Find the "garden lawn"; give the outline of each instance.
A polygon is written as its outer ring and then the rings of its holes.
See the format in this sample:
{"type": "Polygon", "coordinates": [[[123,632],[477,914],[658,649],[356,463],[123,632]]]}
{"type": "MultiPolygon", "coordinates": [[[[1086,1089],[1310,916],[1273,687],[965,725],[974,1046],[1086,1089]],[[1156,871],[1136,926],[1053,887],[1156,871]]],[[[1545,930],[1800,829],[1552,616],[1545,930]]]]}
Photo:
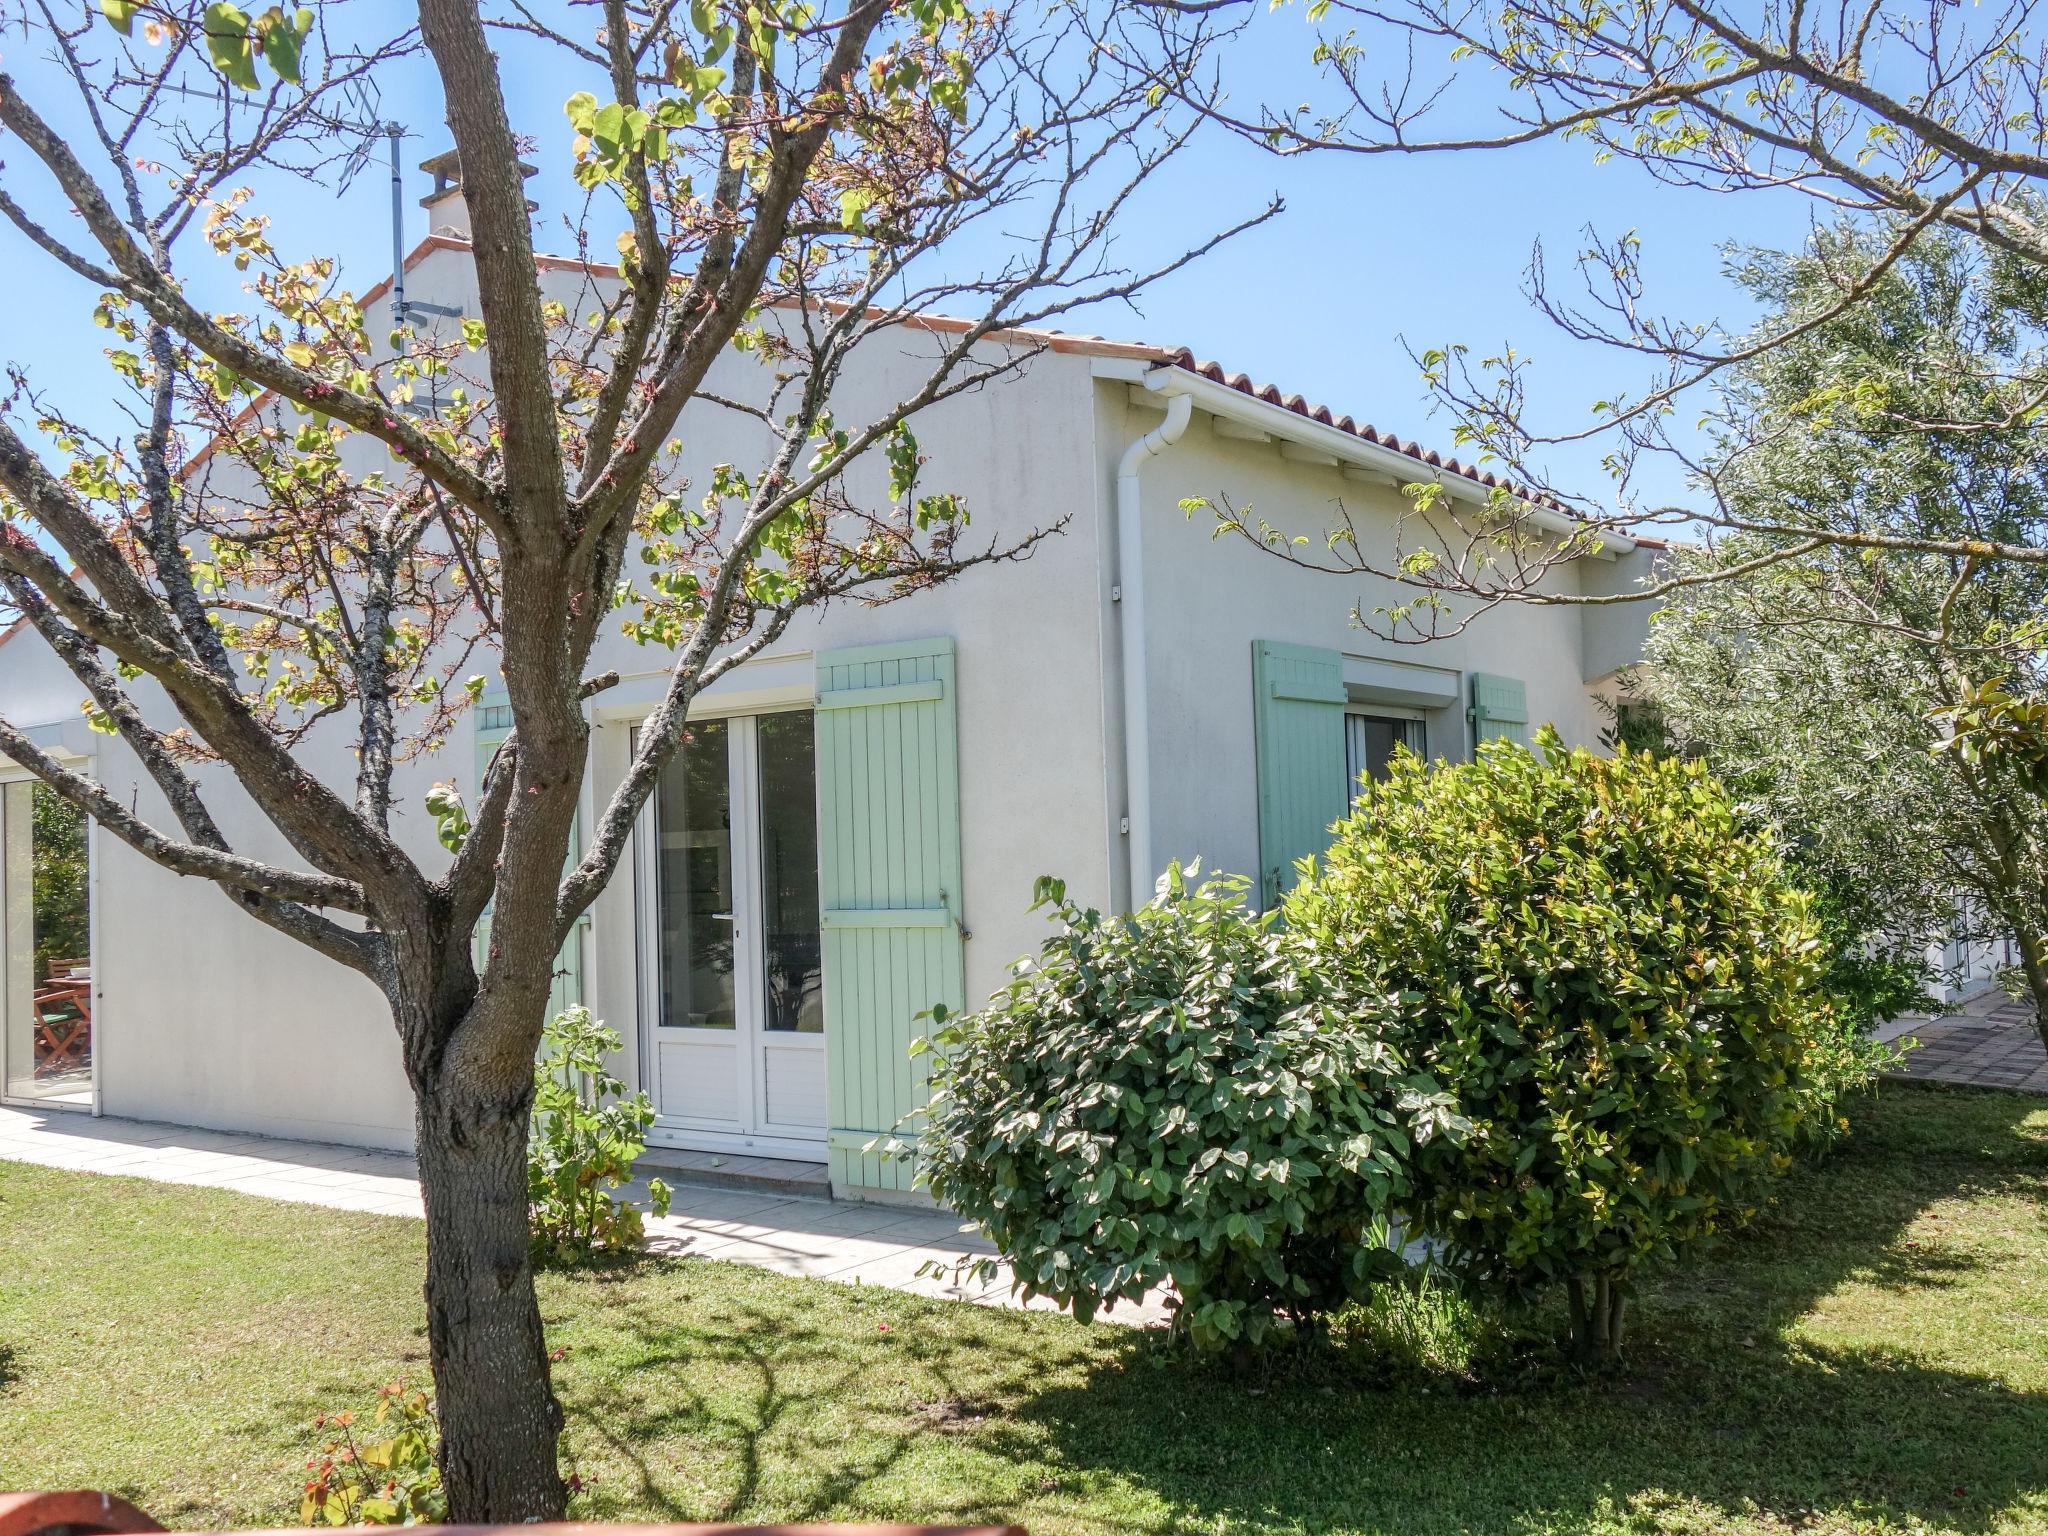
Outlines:
{"type": "MultiPolygon", "coordinates": [[[[1440,1327],[1414,1364],[1396,1317],[1344,1330],[1336,1346],[1251,1379],[1188,1365],[1152,1339],[1120,1328],[777,1277],[733,1264],[658,1260],[541,1282],[575,1467],[594,1482],[575,1512],[604,1519],[1022,1521],[1038,1536],[1062,1532],[2048,1530],[2048,1100],[1897,1088],[1861,1106],[1854,1140],[1824,1164],[1794,1174],[1778,1207],[1713,1260],[1642,1297],[1627,1369],[1588,1383],[1524,1351],[1483,1350],[1474,1367],[1440,1327]]],[[[174,1527],[290,1524],[317,1411],[365,1405],[384,1380],[424,1377],[420,1224],[0,1162],[0,1488],[89,1486],[119,1491],[174,1527]]]]}

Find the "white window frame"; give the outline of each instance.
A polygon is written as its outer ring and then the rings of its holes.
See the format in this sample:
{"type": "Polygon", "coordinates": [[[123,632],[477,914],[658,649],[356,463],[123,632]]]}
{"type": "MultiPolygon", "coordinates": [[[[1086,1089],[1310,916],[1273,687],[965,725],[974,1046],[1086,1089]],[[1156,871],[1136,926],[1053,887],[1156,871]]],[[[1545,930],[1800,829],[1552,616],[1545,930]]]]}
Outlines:
{"type": "Polygon", "coordinates": [[[1358,776],[1352,754],[1352,733],[1350,722],[1352,718],[1403,721],[1416,728],[1414,733],[1420,737],[1420,742],[1409,742],[1410,748],[1426,759],[1428,754],[1429,732],[1426,712],[1410,706],[1387,704],[1353,698],[1344,705],[1345,724],[1344,729],[1346,777],[1355,800],[1358,776]]]}

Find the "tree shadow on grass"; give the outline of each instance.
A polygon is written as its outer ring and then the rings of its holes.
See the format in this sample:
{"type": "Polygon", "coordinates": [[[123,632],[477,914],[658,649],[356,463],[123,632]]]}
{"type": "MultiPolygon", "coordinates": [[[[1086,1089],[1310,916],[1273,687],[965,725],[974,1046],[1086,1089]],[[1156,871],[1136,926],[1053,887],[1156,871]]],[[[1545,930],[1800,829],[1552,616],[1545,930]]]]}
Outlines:
{"type": "Polygon", "coordinates": [[[1133,1339],[1083,1382],[1034,1395],[1017,1406],[1013,1426],[1020,1445],[1047,1446],[1078,1474],[1138,1483],[1155,1497],[1149,1530],[1215,1530],[1221,1524],[1422,1531],[1571,1528],[1617,1520],[1796,1523],[1817,1518],[1986,1531],[2017,1509],[2048,1518],[2048,1394],[2001,1380],[1991,1361],[2014,1358],[1997,1301],[2043,1261],[2038,1231],[2029,1247],[2005,1241],[2001,1211],[2039,1213],[2048,1197],[2048,1103],[2010,1097],[1928,1095],[1911,1090],[1866,1114],[1855,1141],[1791,1178],[1779,1206],[1707,1265],[1673,1278],[1642,1299],[1638,1347],[1617,1375],[1588,1380],[1560,1368],[1505,1367],[1478,1378],[1419,1378],[1391,1388],[1356,1385],[1373,1367],[1339,1348],[1278,1375],[1263,1392],[1169,1359],[1155,1342],[1133,1339]]]}
{"type": "Polygon", "coordinates": [[[1622,1379],[1488,1388],[1344,1388],[1284,1383],[1257,1394],[1222,1379],[1194,1379],[1135,1341],[1119,1363],[1022,1404],[1010,1426],[1020,1454],[1051,1455],[1082,1486],[1108,1479],[1145,1489],[1150,1515],[1125,1529],[1204,1533],[1235,1526],[1425,1532],[1576,1529],[1613,1522],[1803,1523],[1819,1511],[1859,1520],[1987,1531],[2017,1507],[2039,1506],[2048,1487],[2048,1396],[1865,1352],[1762,1347],[1738,1370],[1702,1372],[1698,1360],[1645,1357],[1622,1379]]]}
{"type": "Polygon", "coordinates": [[[1527,1351],[1471,1371],[1398,1369],[1356,1341],[1302,1352],[1255,1380],[1192,1363],[1153,1334],[785,1279],[732,1266],[655,1260],[577,1279],[548,1294],[550,1336],[572,1346],[560,1376],[575,1454],[605,1469],[588,1517],[775,1520],[1023,1521],[1037,1533],[1212,1533],[1224,1529],[1443,1532],[1604,1528],[1914,1524],[1975,1533],[2020,1513],[2048,1521],[2048,1377],[2026,1350],[2017,1270],[2042,1266],[2043,1240],[2011,1235],[2048,1200],[2048,1103],[1903,1091],[1869,1110],[1848,1147],[1789,1178],[1781,1204],[1709,1263],[1671,1278],[1642,1297],[1632,1357],[1617,1374],[1589,1380],[1527,1351]]]}
{"type": "MultiPolygon", "coordinates": [[[[1005,1314],[836,1285],[821,1299],[815,1289],[742,1272],[722,1277],[726,1286],[743,1277],[757,1295],[681,1309],[671,1285],[642,1290],[622,1285],[604,1310],[604,1336],[562,1381],[572,1450],[608,1464],[613,1485],[601,1488],[583,1516],[685,1520],[813,1520],[845,1513],[932,1434],[946,1430],[945,1407],[993,1395],[986,1367],[998,1365],[1002,1391],[1022,1393],[1031,1378],[1025,1358],[998,1336],[1017,1320],[1005,1314]],[[583,1371],[602,1379],[586,1387],[583,1371]]],[[[671,1277],[702,1261],[656,1261],[671,1277]]]]}

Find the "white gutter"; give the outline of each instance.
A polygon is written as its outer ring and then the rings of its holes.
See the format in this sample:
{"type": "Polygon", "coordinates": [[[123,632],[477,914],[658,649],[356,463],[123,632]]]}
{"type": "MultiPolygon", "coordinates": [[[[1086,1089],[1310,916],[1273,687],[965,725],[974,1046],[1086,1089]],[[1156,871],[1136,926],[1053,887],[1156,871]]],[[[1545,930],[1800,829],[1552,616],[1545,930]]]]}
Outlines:
{"type": "Polygon", "coordinates": [[[1163,453],[1180,439],[1189,423],[1193,402],[1185,387],[1194,377],[1179,369],[1162,367],[1147,371],[1138,382],[1162,399],[1165,421],[1129,444],[1119,463],[1116,488],[1117,554],[1115,597],[1119,607],[1123,690],[1123,727],[1126,779],[1126,838],[1130,875],[1130,905],[1134,910],[1149,900],[1158,871],[1152,863],[1150,792],[1148,689],[1142,532],[1141,471],[1146,462],[1163,453]]]}

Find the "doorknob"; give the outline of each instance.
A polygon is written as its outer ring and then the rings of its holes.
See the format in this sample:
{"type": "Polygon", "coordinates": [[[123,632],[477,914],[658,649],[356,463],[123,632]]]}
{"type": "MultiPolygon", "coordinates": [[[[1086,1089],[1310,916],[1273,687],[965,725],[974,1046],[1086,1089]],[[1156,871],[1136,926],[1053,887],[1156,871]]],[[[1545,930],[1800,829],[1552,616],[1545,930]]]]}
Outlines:
{"type": "Polygon", "coordinates": [[[708,913],[709,919],[736,923],[736,914],[732,911],[708,913]]]}

